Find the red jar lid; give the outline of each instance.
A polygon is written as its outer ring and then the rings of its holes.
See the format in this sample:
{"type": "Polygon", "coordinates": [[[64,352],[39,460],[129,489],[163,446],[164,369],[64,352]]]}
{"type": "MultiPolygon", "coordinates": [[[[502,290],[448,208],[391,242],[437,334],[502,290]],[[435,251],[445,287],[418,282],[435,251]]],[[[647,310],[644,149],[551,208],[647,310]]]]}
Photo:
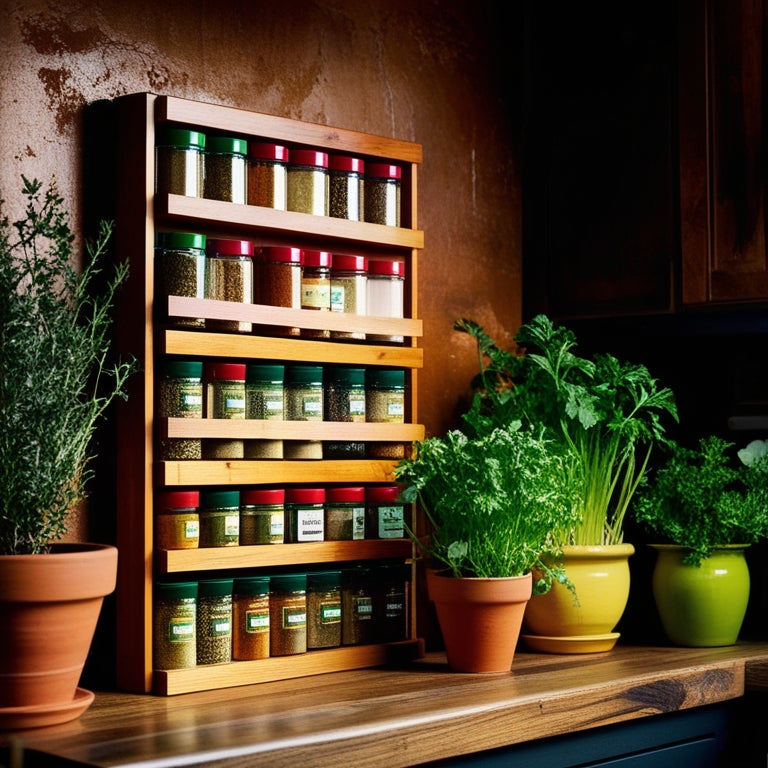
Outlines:
{"type": "Polygon", "coordinates": [[[305,250],[303,253],[303,263],[305,267],[330,267],[331,263],[332,255],[330,252],[323,251],[305,250]]]}
{"type": "Polygon", "coordinates": [[[157,497],[157,506],[158,510],[163,511],[178,509],[199,508],[199,491],[193,490],[187,491],[169,491],[159,493],[157,497]]]}
{"type": "Polygon", "coordinates": [[[298,248],[283,246],[265,246],[260,249],[260,255],[262,260],[266,261],[290,263],[301,264],[303,260],[302,250],[298,248]]]}
{"type": "Polygon", "coordinates": [[[368,270],[369,274],[382,275],[400,277],[404,277],[405,271],[405,263],[400,261],[392,260],[371,260],[368,264],[368,270]]]}
{"type": "Polygon", "coordinates": [[[354,157],[337,155],[330,155],[328,161],[328,165],[330,169],[343,171],[347,172],[364,173],[365,167],[364,161],[362,159],[354,157]]]}
{"type": "Polygon", "coordinates": [[[254,249],[252,241],[227,239],[208,239],[206,250],[210,253],[225,255],[252,256],[254,249]]]}
{"type": "Polygon", "coordinates": [[[370,163],[366,166],[367,176],[370,178],[401,179],[401,169],[399,166],[379,163],[370,163]]]}
{"type": "Polygon", "coordinates": [[[326,499],[328,503],[334,502],[338,503],[343,502],[363,502],[365,499],[365,487],[358,487],[328,488],[326,491],[326,499]]]}
{"type": "Polygon", "coordinates": [[[287,147],[271,143],[263,142],[253,142],[249,144],[249,156],[253,158],[273,160],[283,162],[289,162],[289,151],[287,147]]]}
{"type": "Polygon", "coordinates": [[[290,159],[292,164],[296,165],[317,166],[323,168],[328,168],[328,153],[313,150],[293,149],[290,153],[290,159]]]}
{"type": "Polygon", "coordinates": [[[366,489],[366,501],[371,502],[395,502],[400,494],[400,490],[398,486],[373,486],[366,489]]]}
{"type": "Polygon", "coordinates": [[[241,505],[280,505],[284,503],[285,497],[285,489],[251,489],[241,491],[241,505]]]}
{"type": "Polygon", "coordinates": [[[334,254],[332,258],[332,268],[336,270],[365,272],[367,268],[367,260],[365,256],[340,254],[334,254]]]}
{"type": "Polygon", "coordinates": [[[295,488],[286,490],[286,502],[291,503],[324,503],[326,499],[326,490],[323,488],[295,488]]]}
{"type": "Polygon", "coordinates": [[[210,381],[225,380],[240,380],[245,381],[246,371],[246,364],[230,363],[212,362],[214,363],[206,363],[204,369],[204,378],[210,381]]]}

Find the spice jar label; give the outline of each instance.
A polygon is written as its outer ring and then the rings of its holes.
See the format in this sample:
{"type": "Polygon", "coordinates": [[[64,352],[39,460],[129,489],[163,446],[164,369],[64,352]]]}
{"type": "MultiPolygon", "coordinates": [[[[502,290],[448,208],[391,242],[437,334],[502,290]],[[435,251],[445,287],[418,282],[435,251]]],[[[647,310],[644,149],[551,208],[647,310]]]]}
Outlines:
{"type": "Polygon", "coordinates": [[[224,522],[225,536],[239,537],[239,515],[227,515],[224,522]]]}
{"type": "Polygon", "coordinates": [[[226,619],[214,619],[211,623],[211,627],[210,636],[215,637],[225,637],[231,635],[231,622],[226,619]]]}
{"type": "Polygon", "coordinates": [[[302,409],[305,417],[315,419],[322,416],[322,401],[320,397],[312,396],[311,397],[303,398],[302,405],[302,409]]]}
{"type": "Polygon", "coordinates": [[[331,287],[330,300],[331,311],[338,312],[345,312],[345,289],[343,285],[333,283],[331,287]]]}
{"type": "Polygon", "coordinates": [[[329,281],[311,280],[305,278],[302,283],[301,306],[305,309],[329,309],[331,306],[331,293],[329,281]]]}
{"type": "Polygon", "coordinates": [[[194,619],[182,618],[171,618],[169,624],[169,642],[190,642],[195,640],[195,624],[194,619]]]}
{"type": "Polygon", "coordinates": [[[246,631],[248,633],[257,634],[264,633],[269,631],[269,611],[268,610],[262,610],[246,611],[245,621],[246,631]]]}
{"type": "Polygon", "coordinates": [[[284,606],[282,614],[282,629],[302,629],[306,627],[306,607],[300,607],[284,606]]]}
{"type": "Polygon", "coordinates": [[[199,539],[199,520],[189,520],[184,523],[183,535],[185,539],[199,539]]]}
{"type": "Polygon", "coordinates": [[[354,608],[356,616],[358,620],[370,620],[373,615],[373,611],[372,598],[369,596],[363,596],[361,597],[356,597],[354,601],[354,608]]]}
{"type": "Polygon", "coordinates": [[[327,625],[340,623],[342,610],[341,609],[341,602],[323,602],[320,606],[320,620],[321,624],[327,625]]]}
{"type": "Polygon", "coordinates": [[[324,541],[324,516],[322,510],[312,509],[299,509],[296,511],[297,527],[297,541],[301,542],[312,541],[324,541]]]}
{"type": "Polygon", "coordinates": [[[400,506],[392,507],[381,506],[378,511],[378,534],[379,538],[402,538],[404,535],[404,508],[400,506]]]}

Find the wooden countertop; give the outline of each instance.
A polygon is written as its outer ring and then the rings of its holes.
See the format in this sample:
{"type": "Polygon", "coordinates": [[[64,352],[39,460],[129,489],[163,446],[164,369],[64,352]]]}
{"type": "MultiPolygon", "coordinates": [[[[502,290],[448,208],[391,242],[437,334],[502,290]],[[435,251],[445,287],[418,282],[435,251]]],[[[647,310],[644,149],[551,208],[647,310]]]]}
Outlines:
{"type": "Polygon", "coordinates": [[[369,669],[169,697],[98,691],[94,704],[79,720],[62,725],[16,733],[0,732],[0,746],[37,750],[93,766],[136,766],[155,768],[203,763],[207,766],[287,766],[325,766],[337,764],[342,753],[344,765],[394,768],[709,704],[740,697],[747,690],[768,689],[768,643],[740,643],[731,647],[702,649],[618,646],[608,653],[585,655],[552,655],[517,652],[511,673],[496,675],[459,674],[449,671],[443,654],[431,654],[400,669],[369,669]]]}

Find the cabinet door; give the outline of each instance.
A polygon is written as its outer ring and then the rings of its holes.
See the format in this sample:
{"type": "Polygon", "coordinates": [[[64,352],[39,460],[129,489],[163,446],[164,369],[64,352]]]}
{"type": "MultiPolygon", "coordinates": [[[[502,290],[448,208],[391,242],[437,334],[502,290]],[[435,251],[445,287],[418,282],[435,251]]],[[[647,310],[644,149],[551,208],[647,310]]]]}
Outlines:
{"type": "Polygon", "coordinates": [[[719,302],[741,302],[768,298],[768,262],[766,258],[766,159],[765,122],[766,18],[766,0],[745,0],[735,3],[724,0],[680,0],[680,69],[679,102],[681,228],[683,303],[692,305],[719,302]]]}

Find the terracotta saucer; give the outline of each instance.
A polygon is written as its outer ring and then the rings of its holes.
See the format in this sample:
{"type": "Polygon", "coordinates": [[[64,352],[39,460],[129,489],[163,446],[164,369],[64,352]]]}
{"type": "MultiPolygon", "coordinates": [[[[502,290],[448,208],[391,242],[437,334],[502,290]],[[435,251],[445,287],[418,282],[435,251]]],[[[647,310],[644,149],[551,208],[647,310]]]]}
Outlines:
{"type": "Polygon", "coordinates": [[[51,705],[40,705],[0,708],[0,730],[22,730],[66,723],[76,719],[85,712],[95,699],[95,695],[93,692],[77,687],[73,701],[51,705]]]}
{"type": "Polygon", "coordinates": [[[523,634],[522,638],[530,649],[537,652],[564,654],[593,653],[611,651],[621,633],[610,633],[598,635],[568,636],[557,637],[553,636],[543,636],[523,634]]]}

